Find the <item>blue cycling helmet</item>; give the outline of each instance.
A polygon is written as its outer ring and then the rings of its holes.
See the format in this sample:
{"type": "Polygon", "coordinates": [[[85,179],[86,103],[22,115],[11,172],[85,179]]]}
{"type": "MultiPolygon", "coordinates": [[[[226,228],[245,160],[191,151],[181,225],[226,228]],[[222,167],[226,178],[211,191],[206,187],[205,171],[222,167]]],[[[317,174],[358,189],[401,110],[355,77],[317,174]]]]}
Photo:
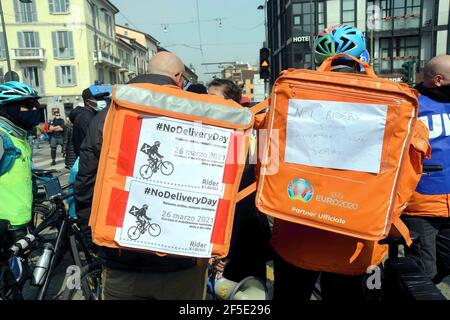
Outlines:
{"type": "Polygon", "coordinates": [[[0,106],[10,104],[16,102],[27,100],[36,100],[40,99],[36,91],[27,85],[23,83],[15,81],[10,81],[0,85],[0,106]]]}
{"type": "Polygon", "coordinates": [[[337,25],[319,34],[315,41],[314,47],[315,59],[318,64],[321,64],[324,60],[337,54],[347,54],[359,59],[361,55],[366,49],[366,43],[364,35],[360,30],[349,25],[337,25]]]}
{"type": "Polygon", "coordinates": [[[97,100],[110,96],[112,92],[112,85],[94,85],[89,87],[89,90],[93,97],[97,100]]]}

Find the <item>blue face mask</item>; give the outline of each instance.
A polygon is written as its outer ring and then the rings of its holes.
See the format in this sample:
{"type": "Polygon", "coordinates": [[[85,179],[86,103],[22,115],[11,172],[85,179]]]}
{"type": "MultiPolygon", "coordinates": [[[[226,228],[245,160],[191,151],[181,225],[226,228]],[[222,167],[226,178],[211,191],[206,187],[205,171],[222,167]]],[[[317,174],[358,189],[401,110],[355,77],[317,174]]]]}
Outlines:
{"type": "Polygon", "coordinates": [[[107,102],[104,100],[100,100],[96,102],[98,103],[97,104],[95,108],[93,109],[96,110],[98,112],[106,108],[107,106],[107,102]]]}

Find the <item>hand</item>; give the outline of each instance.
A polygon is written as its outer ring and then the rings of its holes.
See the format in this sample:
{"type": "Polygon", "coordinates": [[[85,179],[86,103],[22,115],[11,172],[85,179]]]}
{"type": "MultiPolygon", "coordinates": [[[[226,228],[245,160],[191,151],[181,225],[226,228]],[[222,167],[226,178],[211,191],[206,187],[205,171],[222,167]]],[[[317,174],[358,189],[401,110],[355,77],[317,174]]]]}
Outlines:
{"type": "Polygon", "coordinates": [[[209,264],[216,272],[223,273],[226,266],[229,261],[229,259],[222,259],[214,258],[210,258],[209,260],[209,264]]]}

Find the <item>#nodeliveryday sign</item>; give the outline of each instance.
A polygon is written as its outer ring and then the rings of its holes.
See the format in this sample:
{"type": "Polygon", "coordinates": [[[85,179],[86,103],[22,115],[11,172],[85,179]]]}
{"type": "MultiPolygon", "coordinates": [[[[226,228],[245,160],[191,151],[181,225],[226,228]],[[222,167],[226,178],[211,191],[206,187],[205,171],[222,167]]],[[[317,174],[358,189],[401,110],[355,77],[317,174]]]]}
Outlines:
{"type": "Polygon", "coordinates": [[[226,166],[226,162],[233,130],[226,129],[162,117],[149,117],[142,120],[134,167],[133,176],[127,178],[126,189],[128,196],[123,225],[117,229],[115,239],[121,246],[165,253],[197,257],[209,257],[213,246],[211,240],[216,214],[220,209],[225,186],[223,182],[226,166]]]}

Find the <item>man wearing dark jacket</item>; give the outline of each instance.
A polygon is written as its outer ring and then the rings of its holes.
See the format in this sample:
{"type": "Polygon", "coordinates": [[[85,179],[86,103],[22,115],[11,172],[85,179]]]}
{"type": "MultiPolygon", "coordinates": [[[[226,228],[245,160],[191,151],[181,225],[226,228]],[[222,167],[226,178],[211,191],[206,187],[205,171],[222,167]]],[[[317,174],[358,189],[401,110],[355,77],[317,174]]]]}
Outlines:
{"type": "MultiPolygon", "coordinates": [[[[104,265],[103,278],[104,283],[103,292],[104,299],[138,299],[142,300],[155,299],[204,299],[206,284],[206,264],[205,259],[183,258],[172,256],[161,257],[155,254],[115,249],[104,247],[98,247],[98,254],[104,265]]],[[[103,128],[108,109],[99,112],[90,123],[85,139],[81,147],[79,170],[76,181],[74,186],[77,212],[82,224],[87,225],[91,208],[97,170],[101,151],[103,128]]],[[[160,52],[151,59],[149,66],[149,74],[138,76],[128,83],[149,83],[181,88],[183,83],[184,64],[173,54],[166,52],[160,52]]]]}
{"type": "Polygon", "coordinates": [[[99,99],[92,94],[90,88],[86,88],[83,92],[82,95],[85,107],[80,110],[77,114],[76,119],[77,120],[74,124],[73,128],[72,141],[75,153],[78,158],[80,155],[80,148],[83,141],[86,135],[90,122],[101,109],[98,105],[99,99]]]}

